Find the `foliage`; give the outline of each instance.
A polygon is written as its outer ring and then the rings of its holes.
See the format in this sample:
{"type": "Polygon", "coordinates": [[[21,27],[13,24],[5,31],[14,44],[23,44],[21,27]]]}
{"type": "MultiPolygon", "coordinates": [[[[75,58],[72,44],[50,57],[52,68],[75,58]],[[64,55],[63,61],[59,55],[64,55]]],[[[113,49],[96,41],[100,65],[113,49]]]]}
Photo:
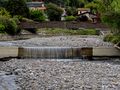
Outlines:
{"type": "Polygon", "coordinates": [[[49,28],[45,29],[42,29],[36,30],[40,33],[44,33],[46,35],[96,35],[97,34],[95,29],[91,29],[77,30],[71,30],[67,29],[53,28],[49,28]]]}
{"type": "Polygon", "coordinates": [[[115,34],[118,33],[120,33],[120,12],[109,12],[107,13],[102,16],[102,21],[110,26],[113,30],[112,32],[115,34]]]}
{"type": "Polygon", "coordinates": [[[92,13],[96,13],[97,11],[97,4],[93,2],[89,3],[85,5],[86,8],[90,8],[90,9],[92,13]]]}
{"type": "Polygon", "coordinates": [[[5,26],[2,24],[0,24],[0,33],[5,33],[5,32],[4,29],[5,31],[5,26]]]}
{"type": "Polygon", "coordinates": [[[95,0],[94,3],[97,4],[97,8],[100,13],[106,13],[104,12],[109,11],[113,10],[113,7],[111,5],[113,1],[114,0],[95,0]]]}
{"type": "Polygon", "coordinates": [[[74,21],[76,18],[77,17],[71,16],[66,16],[65,19],[67,21],[74,21]]]}
{"type": "Polygon", "coordinates": [[[15,21],[11,18],[6,17],[4,16],[0,16],[0,24],[4,26],[1,27],[5,26],[4,27],[2,30],[2,31],[5,30],[3,31],[10,35],[15,35],[17,30],[17,25],[15,21]]]}
{"type": "Polygon", "coordinates": [[[120,40],[120,35],[119,34],[117,35],[109,34],[104,37],[104,41],[115,43],[115,44],[119,42],[120,40]]]}
{"type": "Polygon", "coordinates": [[[94,1],[92,0],[45,0],[45,3],[53,3],[58,5],[61,6],[66,7],[64,6],[76,7],[77,8],[84,7],[84,4],[94,1]]]}
{"type": "Polygon", "coordinates": [[[63,12],[63,9],[54,4],[50,3],[47,5],[47,13],[48,17],[50,20],[51,21],[60,21],[61,20],[61,16],[63,12]]]}
{"type": "Polygon", "coordinates": [[[6,7],[6,4],[8,0],[0,0],[0,7],[6,7]]]}
{"type": "Polygon", "coordinates": [[[113,0],[112,4],[111,5],[113,9],[114,7],[114,11],[119,12],[120,12],[120,1],[118,0],[113,0]]]}
{"type": "Polygon", "coordinates": [[[14,21],[20,22],[18,21],[22,21],[24,17],[20,15],[15,15],[14,14],[13,19],[17,19],[14,21]]]}
{"type": "Polygon", "coordinates": [[[68,16],[72,15],[76,15],[77,13],[77,9],[74,7],[68,7],[70,6],[66,7],[66,13],[68,16]]]}
{"type": "Polygon", "coordinates": [[[24,17],[29,17],[29,10],[24,0],[8,0],[6,9],[9,11],[12,16],[16,15],[20,15],[24,17]]]}
{"type": "Polygon", "coordinates": [[[39,10],[30,10],[30,16],[32,20],[39,21],[45,21],[46,18],[44,12],[43,12],[39,10]]]}
{"type": "Polygon", "coordinates": [[[11,17],[10,13],[8,11],[7,12],[5,8],[0,7],[0,15],[8,17],[11,17]]]}
{"type": "Polygon", "coordinates": [[[25,2],[31,2],[33,0],[25,0],[25,2]]]}

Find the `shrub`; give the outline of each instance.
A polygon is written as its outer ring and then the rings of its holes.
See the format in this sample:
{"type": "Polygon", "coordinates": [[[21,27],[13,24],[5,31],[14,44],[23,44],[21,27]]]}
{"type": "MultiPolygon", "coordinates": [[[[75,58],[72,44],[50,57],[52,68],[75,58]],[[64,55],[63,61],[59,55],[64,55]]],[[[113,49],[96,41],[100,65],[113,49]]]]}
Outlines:
{"type": "Polygon", "coordinates": [[[36,21],[45,21],[46,18],[44,13],[42,11],[38,10],[30,10],[30,15],[31,19],[32,19],[36,21]]]}
{"type": "Polygon", "coordinates": [[[66,10],[66,14],[69,16],[78,14],[77,13],[77,9],[73,7],[67,7],[66,10]]]}
{"type": "Polygon", "coordinates": [[[50,3],[47,5],[47,13],[48,17],[50,20],[51,21],[60,21],[61,20],[61,16],[63,12],[63,9],[54,4],[50,3]]]}
{"type": "Polygon", "coordinates": [[[102,21],[108,25],[113,29],[112,32],[112,33],[116,34],[120,33],[120,12],[111,12],[104,14],[102,17],[102,21]]]}
{"type": "Polygon", "coordinates": [[[114,37],[111,41],[111,42],[116,44],[117,43],[120,41],[120,38],[116,36],[114,36],[114,37]]]}
{"type": "Polygon", "coordinates": [[[109,34],[104,37],[104,41],[115,43],[115,44],[119,42],[120,40],[120,35],[119,34],[117,35],[109,34]]]}
{"type": "Polygon", "coordinates": [[[18,19],[16,20],[22,21],[24,17],[20,15],[14,15],[13,18],[18,19]]]}
{"type": "Polygon", "coordinates": [[[20,15],[24,17],[29,17],[29,10],[27,6],[25,1],[23,0],[8,0],[6,9],[9,11],[12,16],[16,15],[20,15]]]}
{"type": "Polygon", "coordinates": [[[74,21],[76,18],[77,17],[71,16],[66,16],[65,19],[67,21],[74,21]]]}
{"type": "Polygon", "coordinates": [[[7,0],[0,0],[0,6],[2,7],[6,7],[7,0]]]}
{"type": "Polygon", "coordinates": [[[0,15],[8,17],[11,17],[10,13],[8,11],[7,12],[5,8],[0,7],[0,15]]]}
{"type": "Polygon", "coordinates": [[[5,31],[5,26],[2,24],[0,24],[0,33],[5,33],[5,32],[4,29],[5,31]]]}
{"type": "Polygon", "coordinates": [[[11,18],[6,17],[4,16],[0,16],[0,24],[3,25],[2,28],[3,26],[6,27],[1,30],[3,31],[10,35],[15,35],[17,31],[17,27],[18,29],[16,22],[11,18]]]}
{"type": "Polygon", "coordinates": [[[113,35],[111,34],[109,34],[105,36],[103,40],[109,42],[113,39],[113,35]]]}

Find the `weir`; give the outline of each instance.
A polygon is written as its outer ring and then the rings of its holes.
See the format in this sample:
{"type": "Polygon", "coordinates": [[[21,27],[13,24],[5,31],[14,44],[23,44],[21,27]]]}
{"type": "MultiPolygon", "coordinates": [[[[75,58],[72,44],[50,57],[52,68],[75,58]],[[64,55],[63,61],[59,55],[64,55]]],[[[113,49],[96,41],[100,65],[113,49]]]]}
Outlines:
{"type": "Polygon", "coordinates": [[[16,57],[22,58],[37,59],[77,59],[86,57],[90,59],[92,58],[90,57],[120,57],[120,50],[114,47],[107,47],[109,48],[103,47],[93,47],[95,48],[91,47],[92,48],[88,47],[0,47],[0,58],[16,57]]]}
{"type": "MultiPolygon", "coordinates": [[[[19,51],[18,54],[19,57],[22,58],[32,58],[36,59],[34,58],[47,59],[73,59],[82,58],[82,56],[85,52],[84,53],[80,51],[82,51],[82,48],[74,47],[20,47],[18,51],[19,51]]],[[[87,48],[87,53],[85,54],[89,54],[86,56],[91,56],[92,54],[92,49],[91,48],[87,48]]]]}

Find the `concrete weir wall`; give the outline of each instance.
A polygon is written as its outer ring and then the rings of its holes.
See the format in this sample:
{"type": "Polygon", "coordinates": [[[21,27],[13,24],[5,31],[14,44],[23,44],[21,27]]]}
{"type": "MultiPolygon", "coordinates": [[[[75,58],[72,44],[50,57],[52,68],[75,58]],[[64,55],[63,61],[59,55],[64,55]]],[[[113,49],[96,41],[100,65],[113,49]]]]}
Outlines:
{"type": "Polygon", "coordinates": [[[107,57],[116,56],[120,57],[120,50],[117,49],[113,47],[114,48],[102,48],[104,47],[100,48],[102,47],[96,48],[77,48],[71,47],[73,48],[69,47],[67,48],[63,47],[59,48],[61,47],[55,48],[54,46],[53,49],[49,47],[45,48],[43,47],[39,47],[37,48],[39,49],[35,49],[38,47],[30,47],[31,48],[27,47],[0,47],[0,58],[10,57],[14,57],[29,58],[44,58],[45,55],[45,58],[48,58],[52,56],[52,58],[61,57],[62,54],[62,58],[71,58],[85,56],[89,56],[93,57],[95,56],[102,57],[106,56],[104,57],[109,56],[107,57]],[[43,55],[43,57],[38,56],[40,55],[43,55]],[[36,54],[34,53],[35,51],[36,53],[36,54]]]}
{"type": "Polygon", "coordinates": [[[0,47],[0,58],[11,57],[18,57],[18,47],[0,47]]]}
{"type": "Polygon", "coordinates": [[[113,47],[111,48],[103,48],[97,47],[99,48],[93,48],[93,56],[109,56],[107,57],[114,56],[120,56],[120,50],[113,47]]]}

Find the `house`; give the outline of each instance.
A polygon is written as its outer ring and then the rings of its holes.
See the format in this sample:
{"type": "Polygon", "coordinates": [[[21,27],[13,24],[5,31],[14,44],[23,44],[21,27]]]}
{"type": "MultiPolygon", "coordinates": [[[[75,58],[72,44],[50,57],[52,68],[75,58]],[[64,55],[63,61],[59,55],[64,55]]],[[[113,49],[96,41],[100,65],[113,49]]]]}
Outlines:
{"type": "Polygon", "coordinates": [[[78,15],[82,14],[83,13],[90,12],[90,8],[78,8],[77,11],[78,11],[78,15]]]}
{"type": "Polygon", "coordinates": [[[100,14],[99,13],[95,13],[95,14],[90,11],[90,8],[78,8],[78,15],[80,19],[82,16],[83,16],[87,18],[88,20],[93,22],[94,23],[101,21],[100,20],[100,14]]]}
{"type": "Polygon", "coordinates": [[[44,4],[44,1],[42,0],[34,0],[31,2],[27,2],[27,6],[31,9],[35,9],[43,11],[47,9],[46,8],[44,4]]]}

